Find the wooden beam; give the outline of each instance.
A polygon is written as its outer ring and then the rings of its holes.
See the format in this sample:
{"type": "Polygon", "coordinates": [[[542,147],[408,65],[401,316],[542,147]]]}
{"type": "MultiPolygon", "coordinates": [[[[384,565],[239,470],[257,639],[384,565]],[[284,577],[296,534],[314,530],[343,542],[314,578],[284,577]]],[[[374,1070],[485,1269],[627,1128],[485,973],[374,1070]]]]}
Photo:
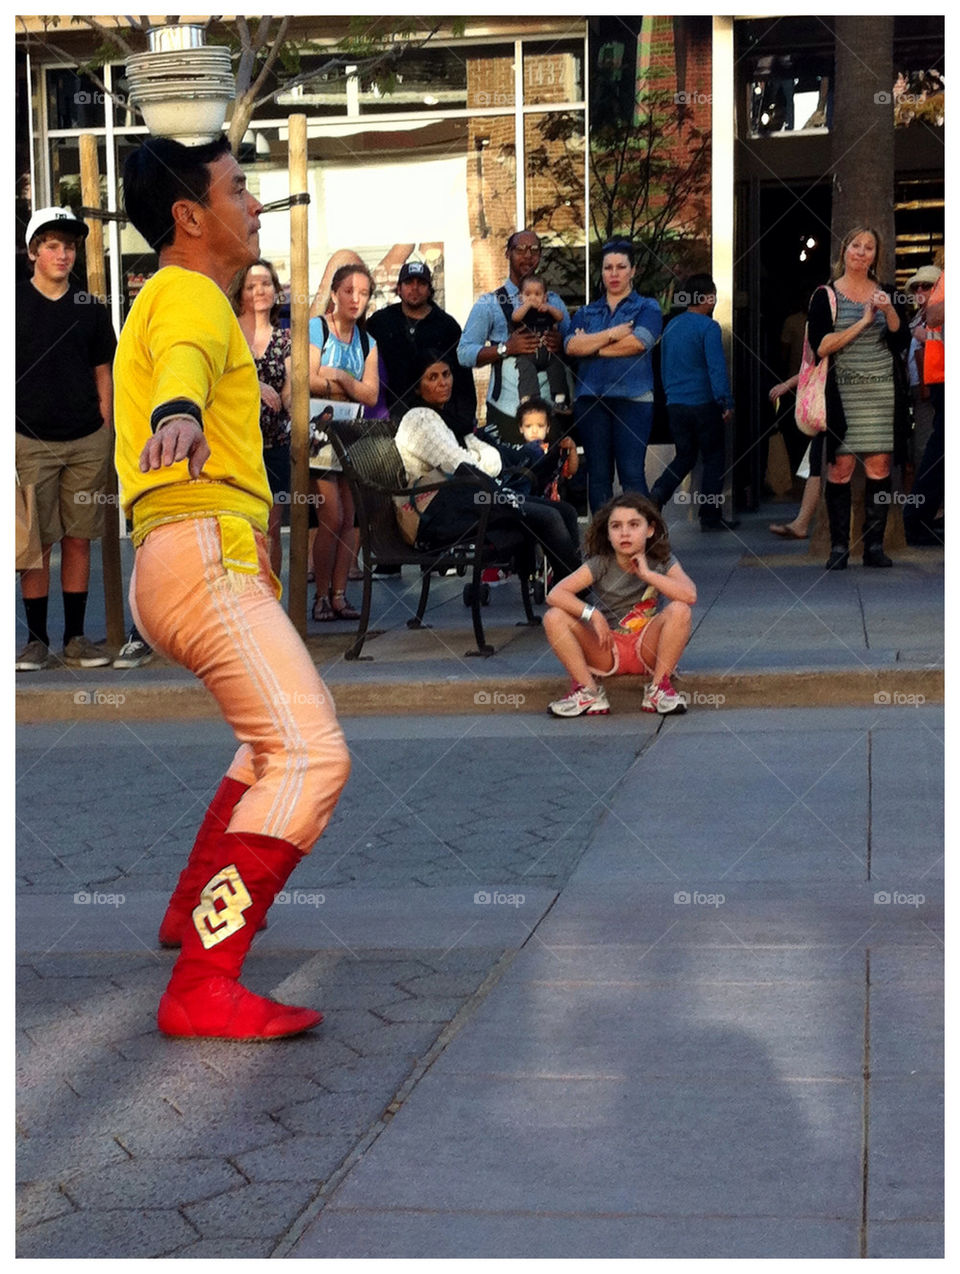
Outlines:
{"type": "MultiPolygon", "coordinates": [[[[100,542],[104,592],[107,643],[118,648],[123,644],[125,632],[122,573],[119,538],[119,500],[116,467],[111,463],[108,468],[105,490],[104,531],[100,542]]],[[[86,220],[89,230],[85,246],[88,290],[106,304],[107,293],[102,221],[95,215],[86,220]]],[[[97,137],[91,134],[82,134],[79,139],[79,153],[81,184],[81,197],[84,207],[98,211],[101,207],[97,137]]],[[[110,428],[113,441],[113,424],[111,420],[110,428]]]]}

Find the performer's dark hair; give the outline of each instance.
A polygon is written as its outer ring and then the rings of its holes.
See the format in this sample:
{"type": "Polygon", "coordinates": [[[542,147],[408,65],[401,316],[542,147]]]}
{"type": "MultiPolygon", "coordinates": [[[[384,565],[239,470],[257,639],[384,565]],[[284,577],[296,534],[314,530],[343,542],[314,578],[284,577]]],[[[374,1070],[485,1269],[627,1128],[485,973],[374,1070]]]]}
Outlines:
{"type": "Polygon", "coordinates": [[[152,137],[128,156],[124,168],[124,201],[127,214],[135,227],[156,252],[174,242],[175,227],[171,210],[175,202],[185,198],[201,204],[207,203],[211,178],[210,165],[232,150],[225,134],[208,143],[197,146],[185,146],[169,138],[152,137]]]}

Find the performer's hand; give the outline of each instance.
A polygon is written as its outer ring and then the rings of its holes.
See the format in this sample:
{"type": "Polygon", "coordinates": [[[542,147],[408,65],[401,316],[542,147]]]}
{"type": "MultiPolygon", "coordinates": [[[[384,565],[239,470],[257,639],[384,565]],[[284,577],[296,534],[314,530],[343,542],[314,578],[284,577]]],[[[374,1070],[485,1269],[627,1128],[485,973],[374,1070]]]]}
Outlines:
{"type": "Polygon", "coordinates": [[[160,427],[157,432],[144,447],[139,460],[139,467],[142,473],[168,466],[189,458],[188,472],[191,478],[198,478],[206,461],[212,452],[200,426],[190,417],[180,417],[172,419],[160,427]]]}

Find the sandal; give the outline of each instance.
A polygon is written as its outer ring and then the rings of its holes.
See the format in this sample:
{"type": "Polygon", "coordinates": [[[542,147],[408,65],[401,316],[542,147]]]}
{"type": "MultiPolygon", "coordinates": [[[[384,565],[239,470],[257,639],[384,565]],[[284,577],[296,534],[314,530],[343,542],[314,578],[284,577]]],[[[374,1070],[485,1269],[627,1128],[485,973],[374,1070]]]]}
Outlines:
{"type": "Polygon", "coordinates": [[[790,524],[770,524],[769,529],[771,533],[781,538],[797,540],[803,540],[808,538],[808,533],[800,533],[793,529],[790,524]]]}
{"type": "Polygon", "coordinates": [[[360,612],[353,608],[346,598],[344,590],[333,590],[330,595],[330,605],[333,611],[334,618],[341,620],[352,620],[360,618],[360,612]],[[340,605],[336,605],[339,598],[340,605]]]}
{"type": "Polygon", "coordinates": [[[331,622],[337,620],[339,616],[332,607],[329,598],[325,595],[318,594],[315,598],[312,610],[312,617],[315,622],[331,622]]]}

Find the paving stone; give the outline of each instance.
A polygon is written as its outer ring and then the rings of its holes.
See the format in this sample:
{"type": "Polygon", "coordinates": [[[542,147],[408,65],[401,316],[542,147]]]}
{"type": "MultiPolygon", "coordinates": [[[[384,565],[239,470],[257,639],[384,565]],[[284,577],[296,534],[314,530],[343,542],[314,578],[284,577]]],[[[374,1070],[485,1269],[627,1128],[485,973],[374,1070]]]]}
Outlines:
{"type": "Polygon", "coordinates": [[[895,1222],[870,1221],[867,1234],[867,1248],[869,1257],[879,1259],[943,1259],[945,1252],[944,1227],[942,1221],[936,1222],[905,1221],[895,1222]]]}
{"type": "Polygon", "coordinates": [[[389,1023],[415,1022],[430,1023],[445,1023],[453,1019],[464,1003],[464,999],[460,997],[437,998],[424,995],[412,998],[376,1009],[376,1015],[389,1023]]]}
{"type": "Polygon", "coordinates": [[[398,989],[412,995],[444,996],[460,998],[463,1002],[474,993],[488,970],[500,956],[501,951],[486,958],[482,969],[473,968],[459,973],[437,972],[402,980],[398,984],[398,989]]]}
{"type": "Polygon", "coordinates": [[[244,1183],[244,1176],[222,1158],[193,1158],[178,1160],[160,1160],[144,1157],[72,1176],[63,1183],[63,1188],[78,1207],[84,1210],[106,1211],[117,1208],[146,1208],[162,1199],[167,1206],[176,1207],[209,1198],[244,1183]]]}
{"type": "Polygon", "coordinates": [[[374,1026],[365,1031],[356,1031],[345,1036],[345,1043],[364,1057],[373,1057],[388,1053],[396,1053],[407,1058],[412,1066],[420,1056],[426,1053],[439,1033],[437,1021],[392,1023],[385,1029],[374,1026]]]}
{"type": "Polygon", "coordinates": [[[899,981],[870,985],[870,1062],[872,1075],[877,1079],[919,1074],[933,1079],[944,1073],[944,989],[942,980],[935,981],[915,979],[908,982],[899,981]]]}
{"type": "Polygon", "coordinates": [[[217,1260],[267,1258],[272,1254],[275,1246],[275,1240],[271,1238],[247,1238],[236,1240],[225,1238],[203,1239],[178,1248],[169,1254],[178,1258],[185,1258],[217,1260]]]}
{"type": "Polygon", "coordinates": [[[485,1076],[438,1076],[432,1068],[427,1081],[417,1087],[386,1130],[334,1194],[336,1207],[510,1211],[521,1198],[527,1210],[557,1212],[633,1212],[676,1216],[745,1215],[800,1219],[814,1216],[854,1222],[860,1215],[860,1085],[855,1082],[780,1083],[773,1072],[751,1081],[749,1108],[737,1081],[639,1081],[632,1075],[614,1079],[498,1079],[485,1076]],[[585,1143],[590,1145],[589,1173],[570,1169],[581,1160],[585,1143]]]}
{"type": "Polygon", "coordinates": [[[129,1156],[109,1133],[87,1129],[66,1134],[58,1122],[59,1111],[51,1108],[48,1112],[46,1131],[25,1137],[18,1136],[16,1146],[16,1178],[18,1182],[57,1182],[86,1166],[100,1167],[127,1160],[129,1156]]]}
{"type": "Polygon", "coordinates": [[[801,1259],[852,1258],[858,1254],[857,1224],[826,1219],[803,1220],[745,1217],[725,1218],[564,1215],[445,1212],[413,1212],[366,1209],[354,1211],[328,1206],[290,1253],[297,1258],[352,1259],[536,1259],[597,1261],[598,1257],[627,1260],[667,1258],[708,1259],[801,1259]]]}
{"type": "Polygon", "coordinates": [[[63,1259],[157,1257],[171,1254],[195,1237],[196,1232],[175,1209],[117,1209],[86,1214],[81,1225],[74,1214],[57,1218],[23,1232],[18,1239],[17,1256],[21,1258],[59,1258],[63,1259]]]}
{"type": "Polygon", "coordinates": [[[381,1090],[353,1092],[346,1095],[339,1093],[325,1093],[308,1101],[287,1103],[273,1113],[282,1126],[292,1133],[330,1134],[348,1132],[359,1137],[380,1117],[389,1100],[381,1090]]]}
{"type": "Polygon", "coordinates": [[[17,1185],[16,1192],[16,1220],[18,1229],[25,1229],[64,1214],[74,1211],[73,1205],[59,1187],[48,1181],[40,1182],[24,1182],[17,1185]]]}
{"type": "Polygon", "coordinates": [[[871,1080],[870,1092],[868,1217],[871,1221],[928,1220],[942,1217],[944,1207],[943,1184],[943,1082],[918,1077],[871,1080]]]}
{"type": "Polygon", "coordinates": [[[318,1189],[314,1181],[299,1183],[285,1179],[279,1182],[258,1182],[222,1193],[201,1203],[188,1205],[182,1211],[206,1240],[221,1238],[232,1240],[247,1238],[257,1240],[275,1239],[282,1235],[308,1204],[318,1189]]]}
{"type": "Polygon", "coordinates": [[[719,1081],[743,1075],[858,1079],[864,1062],[863,1031],[865,988],[856,982],[771,984],[745,982],[725,985],[722,998],[704,984],[688,985],[681,976],[669,985],[624,981],[566,983],[560,980],[518,981],[516,961],[496,990],[459,1033],[460,1046],[449,1050],[434,1064],[439,1074],[470,1073],[595,1075],[618,1074],[634,1076],[638,1081],[699,1076],[719,1081]],[[792,1007],[789,1015],[779,1011],[786,999],[792,1007]]]}
{"type": "Polygon", "coordinates": [[[237,1166],[252,1182],[281,1181],[309,1181],[322,1182],[331,1174],[353,1147],[356,1139],[352,1134],[302,1134],[279,1145],[234,1155],[237,1166]]]}
{"type": "Polygon", "coordinates": [[[18,1005],[42,1003],[58,1005],[81,1004],[99,994],[116,993],[117,988],[107,976],[74,977],[65,976],[49,976],[41,978],[35,978],[18,992],[18,1005]]]}
{"type": "Polygon", "coordinates": [[[150,1127],[133,1123],[125,1127],[122,1134],[123,1144],[133,1157],[146,1156],[177,1159],[216,1154],[231,1158],[267,1147],[283,1147],[291,1135],[274,1120],[259,1111],[248,1109],[248,1099],[238,1099],[231,1110],[220,1117],[197,1121],[178,1116],[171,1109],[169,1117],[162,1117],[156,1110],[150,1127]]]}

